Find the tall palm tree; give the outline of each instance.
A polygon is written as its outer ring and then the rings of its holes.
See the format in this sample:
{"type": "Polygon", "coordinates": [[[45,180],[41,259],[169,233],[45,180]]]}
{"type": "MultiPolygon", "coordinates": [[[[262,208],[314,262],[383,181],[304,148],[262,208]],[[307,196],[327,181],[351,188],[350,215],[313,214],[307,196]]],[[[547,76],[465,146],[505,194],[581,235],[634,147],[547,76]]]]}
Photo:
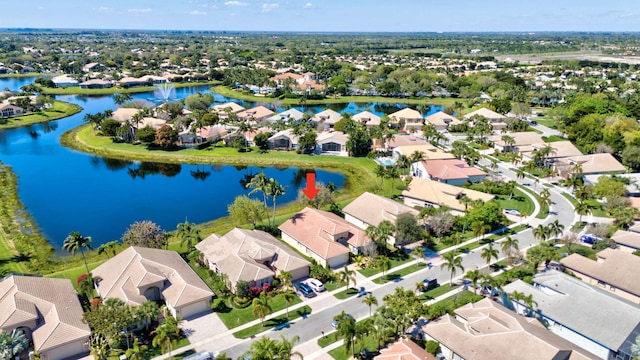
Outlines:
{"type": "Polygon", "coordinates": [[[582,216],[585,215],[589,214],[591,212],[588,204],[584,201],[579,201],[575,206],[575,210],[579,215],[579,222],[582,222],[582,216]]]}
{"type": "Polygon", "coordinates": [[[132,96],[128,93],[117,93],[113,95],[113,100],[115,104],[120,105],[121,105],[132,100],[132,96]]]}
{"type": "Polygon", "coordinates": [[[344,339],[345,353],[348,353],[350,347],[352,355],[356,354],[355,353],[354,339],[356,335],[356,326],[355,319],[350,315],[343,311],[338,315],[333,318],[337,323],[337,327],[336,331],[338,335],[344,339]]]}
{"type": "Polygon", "coordinates": [[[388,256],[381,255],[380,254],[376,260],[376,266],[380,268],[382,272],[383,276],[384,276],[386,271],[388,271],[391,267],[391,261],[388,256]]]}
{"type": "Polygon", "coordinates": [[[272,225],[275,226],[276,208],[276,201],[278,197],[286,193],[286,187],[282,185],[276,180],[274,178],[270,178],[267,184],[266,191],[267,195],[272,196],[273,206],[273,220],[272,225]]]}
{"type": "Polygon", "coordinates": [[[157,320],[160,313],[160,309],[156,302],[152,301],[146,301],[136,308],[136,313],[138,318],[143,322],[145,326],[145,330],[148,331],[152,323],[157,320]]]}
{"type": "Polygon", "coordinates": [[[247,358],[265,360],[272,360],[276,359],[277,341],[264,336],[259,339],[251,344],[250,349],[244,354],[239,358],[247,358]]]}
{"type": "Polygon", "coordinates": [[[303,359],[303,354],[297,351],[293,351],[295,343],[299,341],[299,336],[295,336],[290,339],[292,340],[287,340],[282,334],[280,341],[276,341],[275,348],[275,352],[278,359],[285,360],[289,360],[295,357],[301,360],[303,359]]]}
{"type": "Polygon", "coordinates": [[[273,311],[269,303],[269,300],[266,295],[264,291],[261,292],[259,297],[253,299],[252,304],[252,312],[255,317],[259,317],[261,320],[261,326],[264,327],[264,319],[267,315],[272,313],[273,311]]]}
{"type": "Polygon", "coordinates": [[[146,351],[148,350],[148,346],[143,344],[139,344],[139,340],[136,336],[132,347],[126,350],[125,354],[127,358],[127,359],[134,360],[143,360],[145,357],[146,351]]]}
{"type": "Polygon", "coordinates": [[[355,288],[356,284],[356,273],[354,270],[350,270],[346,264],[345,264],[343,269],[338,275],[338,279],[339,283],[345,283],[347,288],[348,290],[349,288],[349,284],[352,282],[355,288]]]}
{"type": "Polygon", "coordinates": [[[190,252],[196,244],[202,240],[199,229],[193,224],[186,221],[177,225],[176,233],[176,237],[180,240],[180,245],[186,247],[187,252],[190,252]]]}
{"type": "Polygon", "coordinates": [[[292,273],[287,271],[282,270],[278,273],[278,277],[280,281],[281,286],[291,289],[292,287],[292,277],[293,277],[292,273]]]}
{"type": "Polygon", "coordinates": [[[363,303],[369,307],[369,311],[370,315],[368,316],[371,316],[372,311],[372,307],[373,305],[378,306],[378,301],[376,297],[371,293],[365,297],[362,301],[362,303],[363,303]]]}
{"type": "Polygon", "coordinates": [[[540,190],[540,202],[542,206],[549,206],[551,205],[551,201],[550,192],[548,188],[544,188],[541,192],[540,190]]]}
{"type": "Polygon", "coordinates": [[[480,256],[486,261],[487,265],[491,264],[491,259],[494,258],[497,260],[499,259],[499,252],[498,250],[494,248],[492,243],[491,242],[488,246],[483,249],[480,256]]]}
{"type": "Polygon", "coordinates": [[[423,261],[427,258],[423,251],[426,250],[422,247],[418,246],[413,249],[410,254],[412,256],[418,261],[423,261]]]}
{"type": "Polygon", "coordinates": [[[249,196],[257,192],[262,192],[263,196],[263,201],[266,207],[268,206],[267,201],[267,186],[269,181],[264,172],[254,175],[251,180],[247,183],[246,187],[252,189],[249,193],[249,196]]]}
{"type": "Polygon", "coordinates": [[[387,171],[386,167],[382,165],[378,165],[375,170],[375,175],[380,178],[381,182],[382,183],[380,185],[384,195],[384,179],[386,175],[387,171]]]}
{"type": "Polygon", "coordinates": [[[282,294],[283,299],[285,300],[286,306],[286,315],[288,319],[289,317],[289,306],[291,302],[295,300],[297,296],[293,290],[289,289],[286,289],[282,294]]]}
{"type": "Polygon", "coordinates": [[[455,252],[447,252],[442,255],[443,263],[441,264],[441,268],[446,269],[450,272],[450,288],[452,285],[452,277],[456,274],[457,270],[464,272],[464,267],[462,263],[462,258],[459,256],[455,256],[455,252]]]}
{"type": "Polygon", "coordinates": [[[519,240],[516,238],[509,236],[508,236],[502,241],[501,245],[501,249],[510,259],[515,253],[516,255],[519,251],[519,240]]]}
{"type": "Polygon", "coordinates": [[[535,307],[537,307],[537,302],[533,299],[533,295],[531,294],[524,296],[524,298],[522,300],[527,308],[528,308],[528,312],[530,316],[535,312],[535,307]]]}
{"type": "Polygon", "coordinates": [[[548,225],[548,226],[551,238],[552,237],[559,237],[563,235],[565,229],[564,225],[560,224],[558,218],[548,225]]]}
{"type": "Polygon", "coordinates": [[[89,250],[93,249],[91,245],[92,237],[85,237],[80,233],[76,231],[72,231],[64,241],[62,248],[72,254],[75,254],[78,250],[81,252],[84,264],[88,275],[90,274],[84,253],[84,248],[89,250]]]}
{"type": "Polygon", "coordinates": [[[537,227],[532,230],[532,232],[535,238],[540,242],[546,241],[548,237],[548,228],[545,226],[541,224],[540,223],[537,227]]]}
{"type": "Polygon", "coordinates": [[[97,251],[99,255],[105,254],[109,260],[110,257],[109,254],[110,252],[112,256],[115,256],[116,251],[116,247],[120,244],[118,240],[113,240],[115,241],[110,241],[101,245],[97,248],[97,251]]]}
{"type": "Polygon", "coordinates": [[[466,273],[465,278],[472,282],[471,283],[474,289],[474,294],[476,294],[479,279],[481,278],[481,274],[480,274],[479,270],[471,270],[466,273]]]}
{"type": "Polygon", "coordinates": [[[17,330],[13,330],[12,332],[4,331],[0,330],[0,358],[4,359],[8,359],[17,358],[23,351],[27,350],[29,345],[29,341],[23,331],[17,330]]]}

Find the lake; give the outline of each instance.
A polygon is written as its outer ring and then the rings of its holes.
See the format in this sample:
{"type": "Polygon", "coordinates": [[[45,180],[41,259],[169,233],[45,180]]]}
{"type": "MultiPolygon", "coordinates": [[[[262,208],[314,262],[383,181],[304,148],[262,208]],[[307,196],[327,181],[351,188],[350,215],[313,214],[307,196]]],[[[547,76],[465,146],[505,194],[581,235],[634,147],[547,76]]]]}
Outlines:
{"type": "MultiPolygon", "coordinates": [[[[58,249],[70,231],[80,231],[83,235],[92,237],[94,246],[120,238],[132,222],[143,220],[154,221],[167,231],[175,229],[177,224],[186,221],[200,223],[227,215],[227,206],[239,195],[249,193],[241,182],[246,177],[263,171],[287,187],[287,193],[278,199],[278,205],[295,200],[299,190],[305,186],[305,169],[291,168],[267,168],[208,165],[142,163],[109,159],[70,150],[59,144],[60,134],[81,124],[86,113],[95,113],[116,107],[111,96],[56,96],[57,99],[77,104],[83,107],[83,111],[68,118],[11,130],[0,130],[0,161],[11,166],[18,176],[19,196],[47,239],[58,249]]],[[[334,108],[355,113],[366,109],[380,114],[392,107],[396,109],[407,105],[363,104],[349,103],[334,108]]],[[[318,182],[333,182],[339,189],[344,186],[345,177],[341,174],[315,169],[318,182]]],[[[19,90],[20,86],[33,82],[34,78],[1,78],[0,89],[19,90]]],[[[175,88],[175,97],[180,99],[197,92],[208,92],[208,87],[175,88]]],[[[135,99],[158,101],[158,96],[152,93],[132,94],[135,99]]],[[[237,101],[215,94],[216,102],[237,101]]],[[[315,106],[307,108],[315,112],[322,111],[326,107],[315,106]]],[[[432,107],[430,112],[438,111],[441,107],[432,107]]]]}

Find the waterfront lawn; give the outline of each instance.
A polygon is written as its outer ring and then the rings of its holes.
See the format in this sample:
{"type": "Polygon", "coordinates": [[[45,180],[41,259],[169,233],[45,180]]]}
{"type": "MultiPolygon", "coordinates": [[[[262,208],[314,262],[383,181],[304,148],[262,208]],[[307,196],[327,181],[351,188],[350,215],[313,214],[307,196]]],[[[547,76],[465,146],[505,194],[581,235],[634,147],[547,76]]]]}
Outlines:
{"type": "MultiPolygon", "coordinates": [[[[63,278],[71,280],[73,286],[77,288],[77,281],[78,277],[86,273],[86,269],[84,265],[72,268],[65,270],[52,273],[46,275],[46,277],[55,278],[63,278]]],[[[99,262],[88,263],[89,270],[91,271],[103,263],[104,261],[99,262]]]]}
{"type": "MultiPolygon", "coordinates": [[[[451,106],[455,103],[455,98],[432,98],[418,97],[400,98],[377,96],[366,96],[347,96],[331,97],[319,100],[285,99],[277,99],[282,105],[314,105],[331,104],[350,103],[348,102],[361,103],[377,102],[384,103],[398,103],[411,105],[428,104],[444,106],[451,106]]],[[[211,91],[227,97],[253,102],[273,102],[277,98],[250,95],[231,89],[226,86],[216,86],[211,89],[211,91]]]]}
{"type": "Polygon", "coordinates": [[[70,103],[59,101],[55,101],[50,109],[46,109],[41,112],[35,113],[31,113],[6,119],[0,119],[0,129],[15,128],[29,125],[37,123],[47,122],[58,119],[70,116],[81,111],[81,107],[70,103]]]}
{"type": "MultiPolygon", "coordinates": [[[[228,329],[231,329],[242,325],[257,319],[253,314],[252,306],[250,305],[245,308],[239,309],[228,307],[231,310],[227,312],[218,312],[218,315],[228,329]]],[[[274,313],[278,311],[286,308],[286,303],[282,295],[277,295],[269,299],[269,303],[274,313]]],[[[289,307],[301,302],[301,301],[297,296],[289,305],[289,307]]],[[[290,314],[292,311],[290,308],[290,314]]]]}
{"type": "Polygon", "coordinates": [[[21,263],[19,257],[15,251],[10,246],[5,236],[1,230],[0,233],[0,276],[4,276],[6,274],[14,272],[17,273],[27,273],[26,269],[23,263],[21,263]]]}
{"type": "MultiPolygon", "coordinates": [[[[41,87],[43,94],[60,95],[111,95],[117,93],[131,93],[152,92],[159,88],[155,85],[153,86],[146,86],[127,88],[121,88],[117,87],[94,89],[84,89],[77,86],[72,87],[56,88],[41,87]]],[[[192,82],[170,83],[174,88],[178,88],[195,86],[216,85],[220,83],[219,81],[203,81],[201,82],[192,82]]]]}
{"type": "Polygon", "coordinates": [[[292,320],[303,318],[299,321],[304,321],[309,314],[311,314],[312,309],[308,306],[302,306],[304,307],[289,311],[289,318],[287,318],[286,314],[273,318],[264,321],[264,327],[261,323],[233,333],[234,337],[241,339],[246,339],[254,336],[262,332],[272,329],[276,332],[278,327],[289,327],[292,320]]]}

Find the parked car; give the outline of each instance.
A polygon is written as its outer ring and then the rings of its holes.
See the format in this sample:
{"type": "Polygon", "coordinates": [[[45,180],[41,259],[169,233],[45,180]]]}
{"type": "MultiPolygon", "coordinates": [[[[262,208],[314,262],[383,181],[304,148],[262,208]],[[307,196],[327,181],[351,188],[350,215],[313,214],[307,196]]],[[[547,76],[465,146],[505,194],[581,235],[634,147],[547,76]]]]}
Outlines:
{"type": "Polygon", "coordinates": [[[299,293],[300,292],[304,297],[311,298],[317,296],[315,292],[312,290],[310,286],[304,283],[299,283],[295,284],[295,286],[299,293]]]}
{"type": "Polygon", "coordinates": [[[310,278],[304,281],[304,283],[310,287],[315,291],[318,292],[322,292],[326,290],[322,282],[314,278],[310,278]]]}
{"type": "Polygon", "coordinates": [[[505,209],[504,212],[506,214],[519,216],[520,215],[520,211],[516,209],[505,209]]]}
{"type": "Polygon", "coordinates": [[[218,352],[213,353],[204,351],[202,352],[198,352],[187,356],[182,359],[184,360],[213,360],[218,356],[218,352]]]}
{"type": "MultiPolygon", "coordinates": [[[[334,319],[331,324],[331,327],[335,329],[337,329],[339,324],[339,321],[335,319],[334,319]]],[[[348,317],[353,318],[352,315],[348,314],[345,315],[348,317]]]]}
{"type": "Polygon", "coordinates": [[[536,120],[532,120],[529,122],[531,126],[532,124],[533,126],[537,125],[537,121],[536,120]]]}
{"type": "Polygon", "coordinates": [[[497,296],[500,294],[498,290],[497,289],[493,289],[491,285],[486,285],[481,288],[481,294],[486,295],[493,296],[497,296]]]}
{"type": "Polygon", "coordinates": [[[590,244],[594,244],[596,241],[603,240],[603,239],[592,234],[585,234],[580,237],[580,240],[585,243],[590,244]]]}

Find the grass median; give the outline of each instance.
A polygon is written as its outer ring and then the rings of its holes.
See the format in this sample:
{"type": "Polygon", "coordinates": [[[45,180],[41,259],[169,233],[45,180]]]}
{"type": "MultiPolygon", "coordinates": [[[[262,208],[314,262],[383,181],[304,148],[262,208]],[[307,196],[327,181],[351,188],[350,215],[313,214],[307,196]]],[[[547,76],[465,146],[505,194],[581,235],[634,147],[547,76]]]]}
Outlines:
{"type": "Polygon", "coordinates": [[[262,332],[273,329],[275,331],[285,328],[290,327],[292,320],[303,319],[299,321],[304,321],[309,314],[311,314],[312,309],[307,305],[289,312],[289,318],[287,318],[286,314],[281,316],[276,317],[265,320],[264,325],[258,324],[247,328],[234,333],[232,334],[237,338],[244,339],[252,337],[262,332]]]}

